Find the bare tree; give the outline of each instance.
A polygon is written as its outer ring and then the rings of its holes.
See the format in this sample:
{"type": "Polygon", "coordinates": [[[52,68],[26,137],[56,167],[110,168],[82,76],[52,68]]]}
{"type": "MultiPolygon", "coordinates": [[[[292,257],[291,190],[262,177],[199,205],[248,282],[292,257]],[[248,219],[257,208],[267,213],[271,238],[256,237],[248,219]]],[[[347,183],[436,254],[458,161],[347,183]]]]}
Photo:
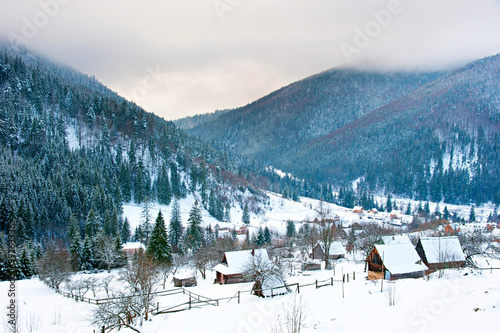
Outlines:
{"type": "Polygon", "coordinates": [[[285,306],[281,313],[276,317],[270,328],[271,333],[300,333],[302,328],[306,326],[309,314],[309,309],[307,304],[302,298],[302,296],[295,295],[285,306]]]}
{"type": "Polygon", "coordinates": [[[104,327],[105,330],[111,331],[115,329],[119,330],[124,327],[128,328],[136,332],[140,333],[136,319],[142,315],[142,303],[139,297],[125,293],[117,293],[106,303],[98,305],[98,306],[93,312],[93,319],[92,324],[99,327],[104,327]]]}
{"type": "Polygon", "coordinates": [[[52,245],[47,248],[45,252],[38,262],[37,266],[39,274],[39,278],[50,287],[59,290],[61,283],[67,280],[71,273],[70,255],[67,250],[58,248],[52,245]]]}
{"type": "Polygon", "coordinates": [[[166,283],[170,274],[172,273],[172,265],[168,263],[160,263],[158,266],[159,278],[161,279],[163,287],[163,289],[166,289],[166,283]]]}
{"type": "Polygon", "coordinates": [[[121,279],[127,283],[130,295],[136,295],[140,298],[142,312],[141,321],[143,317],[147,321],[149,318],[149,314],[150,310],[153,306],[155,286],[159,278],[159,273],[158,268],[153,259],[145,254],[144,252],[140,251],[128,264],[121,277],[121,279]]]}
{"type": "Polygon", "coordinates": [[[459,240],[463,250],[466,260],[471,260],[473,256],[478,255],[484,255],[484,249],[483,244],[487,241],[484,233],[480,230],[475,230],[471,232],[463,232],[459,234],[459,240]]]}
{"type": "Polygon", "coordinates": [[[324,206],[321,201],[319,207],[318,212],[320,219],[318,223],[319,229],[319,237],[324,247],[324,253],[325,269],[330,269],[330,263],[329,259],[330,253],[330,248],[332,243],[334,239],[334,236],[336,232],[336,222],[332,219],[330,210],[324,206]]]}
{"type": "Polygon", "coordinates": [[[104,291],[105,291],[107,298],[109,298],[109,293],[111,289],[110,288],[111,284],[114,279],[115,278],[111,275],[109,275],[102,279],[100,284],[104,291]]]}
{"type": "Polygon", "coordinates": [[[73,281],[67,281],[66,283],[66,287],[71,294],[81,300],[84,296],[89,290],[90,289],[90,285],[88,283],[85,278],[81,278],[73,281]]]}
{"type": "Polygon", "coordinates": [[[176,274],[179,269],[184,266],[187,265],[188,261],[187,257],[183,255],[175,254],[175,252],[172,256],[172,260],[171,264],[172,274],[176,274]]]}
{"type": "Polygon", "coordinates": [[[266,286],[267,282],[277,282],[280,284],[284,284],[283,272],[282,268],[258,253],[251,257],[247,263],[245,264],[243,273],[242,273],[244,280],[249,281],[255,281],[254,290],[257,290],[256,295],[262,295],[261,290],[266,286]]]}

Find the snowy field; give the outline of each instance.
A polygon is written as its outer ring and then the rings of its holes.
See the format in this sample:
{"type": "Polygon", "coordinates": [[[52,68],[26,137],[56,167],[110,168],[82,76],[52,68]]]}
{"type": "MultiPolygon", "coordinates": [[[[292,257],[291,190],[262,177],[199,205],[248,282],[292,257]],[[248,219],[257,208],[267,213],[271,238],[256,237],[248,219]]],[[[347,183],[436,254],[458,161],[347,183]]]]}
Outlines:
{"type": "MultiPolygon", "coordinates": [[[[303,273],[293,272],[287,282],[305,284],[332,277],[338,281],[342,273],[350,273],[350,281],[344,284],[344,298],[342,294],[342,283],[334,280],[334,285],[316,289],[314,285],[300,288],[300,294],[293,293],[273,298],[258,298],[245,292],[241,294],[241,305],[234,299],[229,302],[221,301],[219,306],[206,306],[176,313],[153,316],[151,321],[143,323],[142,333],[167,332],[271,332],[271,325],[278,315],[282,315],[288,303],[295,297],[300,296],[307,312],[306,325],[301,332],[469,332],[474,331],[497,332],[500,315],[500,270],[486,271],[473,271],[466,269],[446,271],[442,277],[436,272],[427,279],[407,279],[392,283],[385,281],[381,293],[381,281],[367,281],[362,265],[345,261],[336,265],[334,277],[333,271],[319,271],[303,273]],[[389,290],[393,290],[395,305],[389,306],[389,290]],[[352,272],[356,272],[356,280],[352,281],[352,272]]],[[[19,327],[21,332],[54,333],[69,333],[92,332],[94,328],[90,326],[94,305],[75,301],[57,294],[37,279],[17,281],[19,312],[19,327]]],[[[251,289],[251,284],[213,285],[214,272],[210,272],[204,281],[198,275],[198,286],[186,289],[207,297],[218,298],[234,296],[237,292],[251,289]]],[[[0,294],[7,295],[8,282],[1,282],[0,294]]],[[[1,297],[0,304],[3,308],[7,307],[8,297],[1,297]]],[[[94,276],[102,280],[108,273],[99,273],[94,276]]],[[[181,295],[176,295],[175,301],[186,301],[181,295]]],[[[172,289],[173,285],[169,282],[166,289],[172,289]]],[[[127,329],[121,329],[123,333],[133,332],[127,329]]],[[[169,301],[158,298],[161,303],[169,301]]],[[[92,297],[90,290],[86,296],[92,297]]]]}

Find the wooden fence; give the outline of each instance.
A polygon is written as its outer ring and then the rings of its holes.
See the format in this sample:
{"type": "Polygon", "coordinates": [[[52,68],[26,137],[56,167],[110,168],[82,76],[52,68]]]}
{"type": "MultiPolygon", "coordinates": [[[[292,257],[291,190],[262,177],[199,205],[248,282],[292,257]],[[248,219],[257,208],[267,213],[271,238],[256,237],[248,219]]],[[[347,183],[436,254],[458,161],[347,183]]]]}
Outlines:
{"type": "MultiPolygon", "coordinates": [[[[226,304],[235,299],[239,305],[241,302],[241,293],[251,293],[269,291],[271,296],[269,297],[274,297],[286,294],[291,292],[300,293],[300,289],[306,287],[315,286],[316,289],[329,286],[333,286],[334,282],[345,283],[348,279],[346,281],[346,273],[341,280],[337,280],[332,277],[324,280],[316,280],[313,282],[305,284],[293,283],[295,284],[285,284],[281,286],[265,289],[257,289],[238,291],[234,296],[214,299],[193,292],[183,287],[179,288],[159,291],[150,294],[159,297],[166,297],[181,294],[188,295],[188,301],[166,307],[160,309],[160,305],[157,301],[156,309],[152,309],[151,314],[156,315],[177,312],[208,305],[215,306],[219,306],[221,301],[227,301],[226,304]]],[[[122,298],[140,296],[138,295],[132,295],[104,298],[100,299],[85,297],[72,293],[57,290],[55,291],[65,297],[72,298],[76,301],[81,301],[96,305],[101,305],[118,300],[122,298]]],[[[355,277],[355,272],[352,276],[355,277]]]]}

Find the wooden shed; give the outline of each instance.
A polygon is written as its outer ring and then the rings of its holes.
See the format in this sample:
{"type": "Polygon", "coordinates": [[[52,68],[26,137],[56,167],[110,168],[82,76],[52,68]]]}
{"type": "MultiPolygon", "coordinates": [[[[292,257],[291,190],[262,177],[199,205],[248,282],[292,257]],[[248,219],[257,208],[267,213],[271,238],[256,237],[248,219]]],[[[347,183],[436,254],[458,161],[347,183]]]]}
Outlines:
{"type": "Polygon", "coordinates": [[[173,280],[175,288],[176,287],[186,287],[195,286],[197,285],[197,281],[195,276],[192,275],[194,274],[177,274],[179,275],[174,275],[173,280]]]}
{"type": "Polygon", "coordinates": [[[465,257],[460,244],[458,237],[454,236],[450,236],[446,237],[421,237],[416,247],[416,250],[422,260],[429,269],[429,272],[433,272],[440,269],[450,268],[465,267],[465,257]]]}
{"type": "Polygon", "coordinates": [[[387,245],[381,244],[376,244],[373,248],[366,260],[368,265],[369,276],[383,278],[389,280],[395,280],[403,278],[416,278],[423,277],[428,268],[422,261],[415,249],[411,243],[404,243],[400,244],[387,245]]]}
{"type": "MultiPolygon", "coordinates": [[[[331,259],[336,260],[341,258],[345,258],[346,251],[344,247],[340,241],[335,241],[331,243],[329,251],[329,259],[331,259]]],[[[319,241],[313,249],[312,252],[311,259],[321,259],[323,260],[325,256],[325,248],[323,242],[319,241]]]]}

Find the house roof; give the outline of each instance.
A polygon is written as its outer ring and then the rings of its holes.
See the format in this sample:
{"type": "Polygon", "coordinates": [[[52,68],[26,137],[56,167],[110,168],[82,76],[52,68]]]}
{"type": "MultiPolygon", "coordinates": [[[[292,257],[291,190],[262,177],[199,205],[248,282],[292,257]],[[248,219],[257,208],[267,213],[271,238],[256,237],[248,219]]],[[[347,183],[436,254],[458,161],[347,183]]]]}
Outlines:
{"type": "Polygon", "coordinates": [[[126,243],[121,246],[123,246],[123,250],[136,250],[141,249],[145,250],[145,245],[140,242],[126,242],[126,243]]]}
{"type": "MultiPolygon", "coordinates": [[[[346,254],[346,251],[341,241],[334,241],[330,243],[329,255],[337,255],[346,254]]],[[[323,252],[325,247],[323,242],[322,241],[318,241],[317,245],[321,246],[323,252]]]]}
{"type": "Polygon", "coordinates": [[[448,237],[422,237],[420,240],[427,262],[431,264],[434,263],[440,263],[461,261],[465,261],[465,257],[460,244],[458,237],[452,236],[448,237]]]}
{"type": "Polygon", "coordinates": [[[428,269],[426,265],[421,262],[421,259],[411,243],[403,243],[401,244],[388,245],[380,244],[375,244],[375,247],[383,261],[384,266],[393,274],[400,274],[424,271],[428,269]]]}
{"type": "Polygon", "coordinates": [[[269,257],[266,249],[256,249],[255,250],[251,250],[235,251],[225,252],[222,264],[215,265],[214,270],[215,270],[225,275],[240,274],[245,270],[245,267],[252,257],[252,251],[254,251],[254,256],[259,257],[263,260],[269,262],[269,257]]]}
{"type": "Polygon", "coordinates": [[[408,236],[406,235],[395,235],[391,236],[383,236],[381,237],[383,244],[387,245],[406,244],[411,244],[411,242],[408,236]]]}

